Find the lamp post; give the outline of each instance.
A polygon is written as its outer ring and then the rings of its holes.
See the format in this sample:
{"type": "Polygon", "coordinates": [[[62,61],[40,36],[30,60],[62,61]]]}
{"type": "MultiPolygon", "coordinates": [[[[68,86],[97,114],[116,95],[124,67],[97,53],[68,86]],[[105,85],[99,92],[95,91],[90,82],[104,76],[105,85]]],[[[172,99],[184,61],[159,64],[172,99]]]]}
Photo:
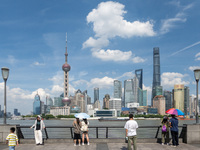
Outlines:
{"type": "Polygon", "coordinates": [[[195,108],[196,112],[196,123],[198,124],[199,123],[199,119],[198,115],[199,111],[198,113],[199,108],[199,104],[198,95],[198,84],[200,77],[200,69],[195,69],[194,72],[195,79],[197,84],[196,85],[196,110],[195,108]]]}
{"type": "Polygon", "coordinates": [[[4,124],[6,124],[6,82],[8,78],[9,74],[9,68],[3,67],[5,68],[1,68],[2,72],[2,76],[4,80],[4,124]]]}

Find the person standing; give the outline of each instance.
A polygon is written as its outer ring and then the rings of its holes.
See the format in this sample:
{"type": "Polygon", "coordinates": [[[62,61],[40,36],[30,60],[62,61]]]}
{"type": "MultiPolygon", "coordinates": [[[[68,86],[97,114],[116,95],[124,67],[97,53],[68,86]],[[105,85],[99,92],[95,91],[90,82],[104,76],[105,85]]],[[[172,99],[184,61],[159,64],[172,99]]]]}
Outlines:
{"type": "Polygon", "coordinates": [[[81,121],[82,127],[81,126],[82,136],[82,145],[84,145],[84,140],[86,135],[87,142],[87,145],[89,145],[89,141],[88,132],[89,121],[88,123],[87,119],[83,119],[82,123],[81,121]]]}
{"type": "Polygon", "coordinates": [[[18,145],[18,138],[16,134],[13,132],[15,132],[15,128],[13,127],[10,128],[10,133],[7,137],[6,140],[6,144],[8,144],[9,148],[9,150],[15,150],[15,149],[16,144],[18,147],[19,143],[18,145]]]}
{"type": "Polygon", "coordinates": [[[175,147],[179,145],[178,132],[178,120],[175,116],[175,114],[170,115],[173,117],[170,119],[170,125],[172,140],[172,147],[175,147]]]}
{"type": "Polygon", "coordinates": [[[136,130],[138,127],[138,123],[134,120],[133,119],[133,114],[130,114],[129,117],[129,119],[126,123],[124,127],[126,130],[126,137],[128,137],[128,150],[131,150],[131,143],[133,142],[134,145],[133,146],[134,150],[137,150],[137,135],[136,130]]]}
{"type": "Polygon", "coordinates": [[[34,128],[35,139],[36,145],[42,145],[43,144],[42,139],[42,129],[46,128],[45,127],[45,125],[43,121],[42,119],[41,121],[41,117],[42,116],[38,115],[35,121],[35,122],[32,127],[29,128],[34,128]]]}
{"type": "Polygon", "coordinates": [[[75,119],[73,123],[74,131],[74,146],[76,146],[76,142],[78,139],[79,145],[80,147],[81,145],[80,146],[81,138],[81,126],[82,128],[81,123],[79,119],[80,118],[76,118],[76,121],[75,119]]]}
{"type": "Polygon", "coordinates": [[[169,117],[165,116],[162,121],[161,123],[162,125],[162,145],[166,144],[165,143],[165,141],[168,146],[169,144],[169,125],[170,127],[169,123],[168,118],[169,117]],[[166,137],[166,142],[165,140],[166,137]]]}

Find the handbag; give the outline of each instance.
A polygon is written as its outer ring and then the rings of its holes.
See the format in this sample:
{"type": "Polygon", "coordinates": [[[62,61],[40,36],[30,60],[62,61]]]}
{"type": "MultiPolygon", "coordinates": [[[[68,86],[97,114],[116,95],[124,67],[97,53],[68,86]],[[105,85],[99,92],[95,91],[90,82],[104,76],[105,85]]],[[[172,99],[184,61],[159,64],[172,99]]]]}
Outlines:
{"type": "Polygon", "coordinates": [[[128,143],[128,137],[125,137],[125,143],[128,143]]]}

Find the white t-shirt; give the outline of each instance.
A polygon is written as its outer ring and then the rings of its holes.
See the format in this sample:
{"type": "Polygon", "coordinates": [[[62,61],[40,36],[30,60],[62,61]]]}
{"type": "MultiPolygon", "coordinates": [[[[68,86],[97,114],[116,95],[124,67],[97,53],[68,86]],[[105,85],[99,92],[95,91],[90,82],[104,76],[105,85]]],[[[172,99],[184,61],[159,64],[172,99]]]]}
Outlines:
{"type": "Polygon", "coordinates": [[[128,121],[127,121],[124,127],[124,128],[128,130],[127,136],[133,136],[137,135],[136,130],[138,127],[138,125],[136,121],[134,120],[130,120],[128,121]]]}

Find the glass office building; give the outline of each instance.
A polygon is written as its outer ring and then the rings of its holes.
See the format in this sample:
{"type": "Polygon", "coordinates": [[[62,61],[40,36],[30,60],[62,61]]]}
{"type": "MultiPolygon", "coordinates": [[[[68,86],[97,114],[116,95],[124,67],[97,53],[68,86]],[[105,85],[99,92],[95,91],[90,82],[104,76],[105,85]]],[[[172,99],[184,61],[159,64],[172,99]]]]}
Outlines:
{"type": "Polygon", "coordinates": [[[189,115],[190,110],[189,109],[189,97],[190,99],[189,91],[189,87],[185,86],[184,89],[184,111],[185,115],[189,115]]]}
{"type": "Polygon", "coordinates": [[[122,82],[117,80],[114,80],[114,98],[122,98],[122,82]]]}
{"type": "Polygon", "coordinates": [[[95,87],[97,88],[94,88],[94,104],[98,99],[99,101],[99,88],[95,87]]]}
{"type": "Polygon", "coordinates": [[[134,98],[133,85],[133,79],[128,79],[130,80],[125,80],[124,83],[124,95],[125,107],[127,107],[127,103],[133,103],[134,102],[134,98]]]}
{"type": "Polygon", "coordinates": [[[143,89],[143,69],[137,69],[136,71],[135,69],[135,74],[139,82],[139,88],[142,89],[143,89]]]}
{"type": "Polygon", "coordinates": [[[33,106],[33,114],[36,115],[40,115],[41,113],[41,105],[40,96],[37,94],[36,94],[34,99],[33,106]]]}
{"type": "Polygon", "coordinates": [[[166,102],[165,101],[166,108],[165,106],[166,111],[170,109],[171,107],[172,109],[172,93],[169,91],[164,91],[163,97],[164,95],[166,102]]]}

